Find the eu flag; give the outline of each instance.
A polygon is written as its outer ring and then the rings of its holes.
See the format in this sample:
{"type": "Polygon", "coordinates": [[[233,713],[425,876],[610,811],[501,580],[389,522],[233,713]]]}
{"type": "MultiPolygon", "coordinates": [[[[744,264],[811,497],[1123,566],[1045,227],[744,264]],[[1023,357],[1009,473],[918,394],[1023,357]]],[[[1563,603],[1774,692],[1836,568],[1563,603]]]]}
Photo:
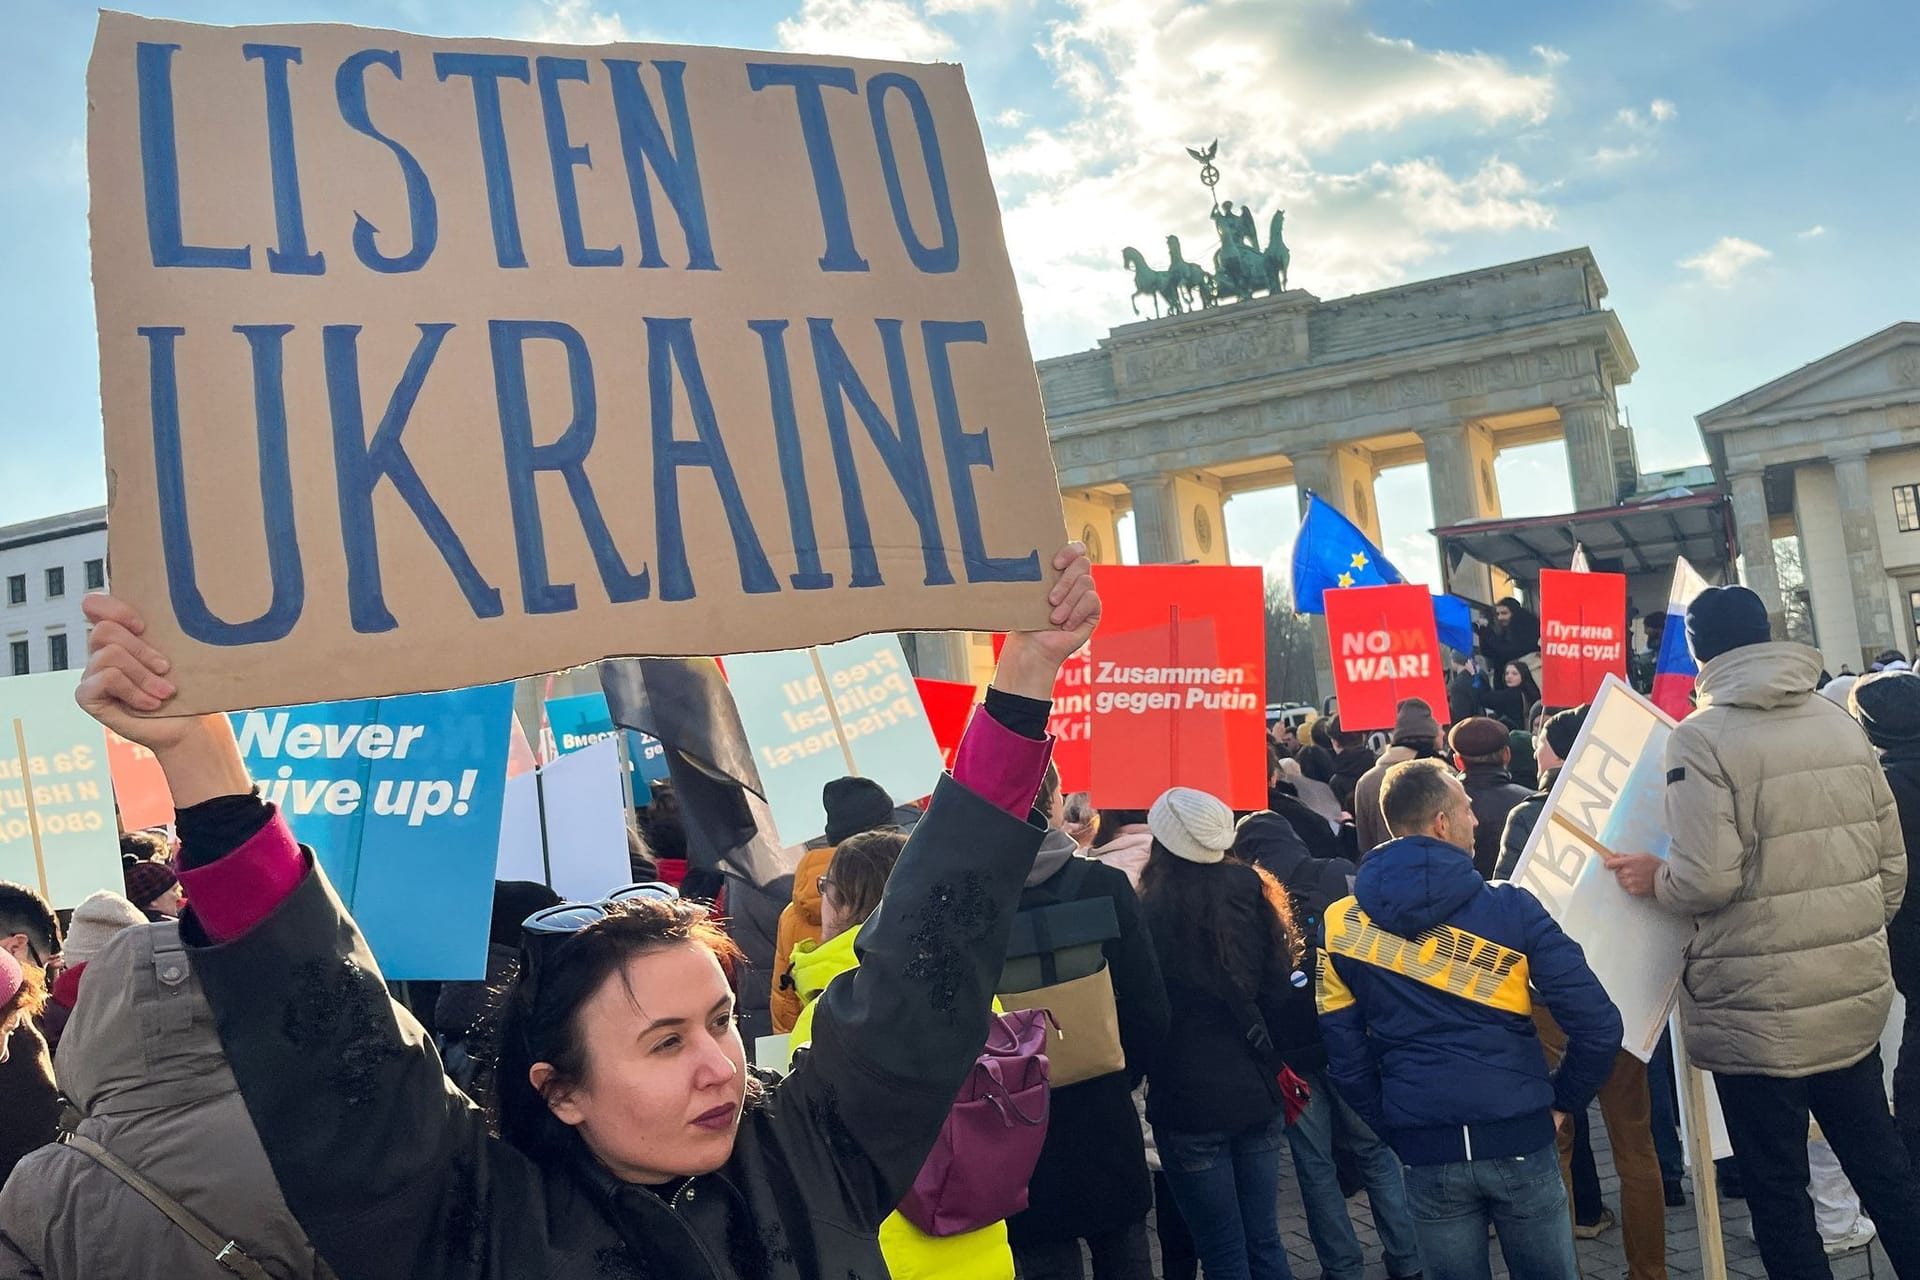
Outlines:
{"type": "MultiPolygon", "coordinates": [[[[1344,514],[1309,491],[1307,512],[1296,539],[1292,564],[1292,586],[1295,611],[1305,614],[1324,613],[1323,593],[1328,589],[1404,583],[1405,577],[1344,514]]],[[[1474,645],[1471,610],[1467,602],[1450,595],[1433,595],[1438,638],[1445,646],[1470,654],[1474,645]]]]}
{"type": "Polygon", "coordinates": [[[1324,613],[1323,594],[1326,590],[1345,587],[1402,584],[1406,579],[1344,514],[1309,491],[1308,510],[1297,535],[1292,562],[1292,590],[1296,612],[1312,614],[1324,613]]]}

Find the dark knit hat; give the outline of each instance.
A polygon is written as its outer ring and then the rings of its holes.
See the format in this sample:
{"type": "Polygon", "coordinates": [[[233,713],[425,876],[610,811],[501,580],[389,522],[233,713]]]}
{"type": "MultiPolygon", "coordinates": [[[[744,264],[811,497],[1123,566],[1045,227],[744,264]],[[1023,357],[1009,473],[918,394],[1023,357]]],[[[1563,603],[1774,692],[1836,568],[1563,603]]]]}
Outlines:
{"type": "Polygon", "coordinates": [[[887,792],[873,780],[857,777],[842,777],[829,782],[823,787],[822,800],[828,822],[824,834],[829,843],[836,845],[856,834],[893,825],[895,803],[887,792]]]}
{"type": "Polygon", "coordinates": [[[1460,757],[1472,759],[1496,756],[1510,746],[1507,728],[1501,722],[1486,716],[1474,716],[1462,720],[1453,727],[1448,741],[1452,751],[1460,757]]]}
{"type": "Polygon", "coordinates": [[[1767,642],[1771,637],[1765,605],[1754,591],[1742,586],[1707,587],[1689,604],[1686,614],[1686,630],[1689,647],[1696,662],[1703,664],[1733,649],[1767,642]]]}
{"type": "Polygon", "coordinates": [[[1549,717],[1542,728],[1547,745],[1563,761],[1568,757],[1583,726],[1591,704],[1561,711],[1549,717]]]}
{"type": "Polygon", "coordinates": [[[489,944],[516,947],[522,942],[523,922],[536,912],[559,904],[562,900],[558,893],[543,883],[527,881],[495,881],[489,933],[489,944]]]}
{"type": "Polygon", "coordinates": [[[1920,743],[1920,676],[1912,672],[1895,670],[1868,675],[1855,682],[1849,694],[1849,708],[1875,746],[1884,749],[1920,743]]]}
{"type": "Polygon", "coordinates": [[[1394,744],[1413,744],[1428,745],[1437,742],[1441,732],[1441,727],[1428,703],[1419,698],[1409,698],[1399,704],[1390,741],[1394,744]]]}
{"type": "Polygon", "coordinates": [[[126,863],[122,868],[127,899],[142,911],[180,882],[171,868],[159,862],[147,860],[126,863]]]}

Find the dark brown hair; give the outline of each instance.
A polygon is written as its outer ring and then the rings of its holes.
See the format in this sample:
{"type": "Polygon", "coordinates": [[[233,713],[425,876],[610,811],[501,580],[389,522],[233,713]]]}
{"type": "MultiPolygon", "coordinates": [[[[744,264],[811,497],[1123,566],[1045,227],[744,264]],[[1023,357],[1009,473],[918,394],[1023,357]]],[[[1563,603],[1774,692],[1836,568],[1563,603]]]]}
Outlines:
{"type": "Polygon", "coordinates": [[[848,927],[865,922],[879,905],[889,876],[908,838],[898,831],[873,830],[852,836],[837,847],[828,867],[825,878],[848,927]]]}
{"type": "Polygon", "coordinates": [[[3,1022],[18,1010],[24,1009],[28,1016],[38,1018],[46,1003],[46,990],[43,971],[33,965],[21,963],[22,980],[17,990],[7,1001],[0,1005],[0,1022],[3,1022]]]}
{"type": "Polygon", "coordinates": [[[1167,957],[1172,962],[1169,977],[1184,986],[1217,991],[1223,979],[1232,994],[1250,1001],[1258,997],[1266,957],[1249,943],[1248,916],[1271,948],[1296,965],[1305,952],[1286,889],[1268,873],[1234,859],[1212,864],[1193,863],[1174,854],[1156,839],[1141,879],[1140,896],[1151,933],[1181,939],[1181,945],[1167,957]],[[1259,893],[1250,893],[1246,875],[1250,870],[1258,878],[1259,893]]]}
{"type": "Polygon", "coordinates": [[[1453,775],[1443,762],[1436,760],[1412,760],[1394,764],[1384,775],[1381,794],[1381,807],[1389,829],[1397,836],[1414,834],[1426,829],[1452,800],[1452,791],[1447,782],[1453,775]]]}
{"type": "MultiPolygon", "coordinates": [[[[651,952],[688,944],[712,951],[732,982],[743,955],[703,903],[645,898],[614,903],[605,917],[567,937],[544,939],[540,962],[530,975],[524,946],[520,972],[508,994],[494,1104],[500,1135],[536,1160],[563,1157],[579,1139],[572,1128],[554,1116],[543,1093],[532,1086],[528,1073],[534,1064],[546,1062],[554,1069],[547,1086],[548,1091],[580,1082],[587,1070],[582,1008],[609,978],[623,974],[628,961],[651,952]]],[[[749,1076],[750,1100],[756,1086],[749,1076]]]]}
{"type": "Polygon", "coordinates": [[[1055,764],[1049,759],[1036,800],[1036,807],[1050,820],[1054,804],[1060,797],[1062,786],[1060,775],[1055,764]]]}

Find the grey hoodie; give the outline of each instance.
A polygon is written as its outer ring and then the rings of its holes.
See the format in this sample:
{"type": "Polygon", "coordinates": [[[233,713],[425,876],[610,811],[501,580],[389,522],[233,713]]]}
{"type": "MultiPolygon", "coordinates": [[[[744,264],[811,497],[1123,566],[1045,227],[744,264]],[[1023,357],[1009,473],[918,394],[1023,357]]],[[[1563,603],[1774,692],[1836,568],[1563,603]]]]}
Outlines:
{"type": "MultiPolygon", "coordinates": [[[[179,940],[177,920],[123,929],[90,962],[54,1064],[65,1094],[84,1116],[77,1131],[121,1157],[279,1279],[316,1280],[330,1276],[286,1207],[214,1029],[211,1012],[179,940]]],[[[66,1145],[50,1145],[25,1157],[0,1193],[0,1280],[93,1280],[98,1277],[145,1276],[231,1280],[232,1275],[133,1189],[88,1156],[66,1145]]]]}

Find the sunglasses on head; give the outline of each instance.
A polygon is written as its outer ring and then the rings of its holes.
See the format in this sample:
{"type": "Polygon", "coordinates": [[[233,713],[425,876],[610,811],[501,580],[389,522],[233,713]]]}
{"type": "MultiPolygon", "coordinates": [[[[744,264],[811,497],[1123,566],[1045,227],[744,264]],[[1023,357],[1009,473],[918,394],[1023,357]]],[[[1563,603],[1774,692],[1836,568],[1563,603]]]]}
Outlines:
{"type": "Polygon", "coordinates": [[[596,901],[583,903],[563,903],[537,911],[524,920],[522,926],[522,972],[529,982],[537,981],[538,968],[543,955],[582,930],[613,913],[613,908],[621,903],[642,900],[676,901],[681,896],[674,887],[663,882],[654,881],[627,885],[596,901]]]}

